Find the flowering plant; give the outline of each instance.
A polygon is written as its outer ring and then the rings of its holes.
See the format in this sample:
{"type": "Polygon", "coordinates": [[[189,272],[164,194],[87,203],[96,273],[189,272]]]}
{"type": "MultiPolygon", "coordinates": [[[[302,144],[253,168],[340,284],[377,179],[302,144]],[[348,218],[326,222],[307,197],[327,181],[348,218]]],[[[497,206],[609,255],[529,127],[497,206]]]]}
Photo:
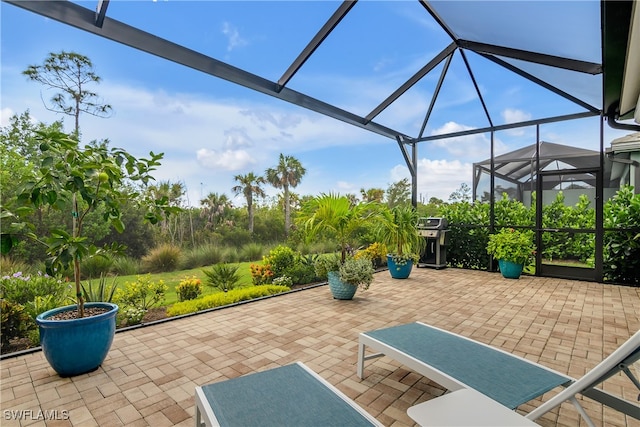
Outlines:
{"type": "Polygon", "coordinates": [[[5,275],[0,278],[0,297],[13,302],[24,305],[35,300],[37,296],[45,297],[52,296],[58,304],[62,304],[67,297],[71,288],[70,283],[64,281],[60,279],[41,272],[34,274],[24,273],[19,271],[9,275],[5,275]]]}
{"type": "Polygon", "coordinates": [[[354,256],[355,259],[365,258],[370,260],[376,269],[377,268],[386,265],[387,250],[386,246],[378,242],[374,242],[365,249],[357,251],[354,256]]]}
{"type": "Polygon", "coordinates": [[[269,284],[272,282],[274,274],[272,270],[270,264],[250,264],[250,271],[252,278],[252,284],[257,285],[269,284]]]}
{"type": "Polygon", "coordinates": [[[168,286],[161,280],[155,282],[151,280],[151,274],[138,275],[134,282],[126,282],[123,288],[119,288],[116,292],[115,299],[128,307],[133,307],[145,311],[154,306],[162,303],[165,298],[165,294],[168,290],[168,286]]]}
{"type": "Polygon", "coordinates": [[[291,287],[293,283],[292,278],[286,275],[275,278],[272,283],[274,285],[286,286],[291,287]]]}
{"type": "Polygon", "coordinates": [[[512,228],[504,228],[497,233],[490,235],[487,247],[487,252],[498,260],[503,260],[526,265],[530,263],[535,253],[535,245],[533,239],[533,233],[530,231],[518,231],[512,228]]]}
{"type": "Polygon", "coordinates": [[[201,280],[195,276],[187,277],[184,277],[176,287],[176,292],[177,292],[179,301],[191,300],[196,298],[202,294],[202,287],[201,280]]]}

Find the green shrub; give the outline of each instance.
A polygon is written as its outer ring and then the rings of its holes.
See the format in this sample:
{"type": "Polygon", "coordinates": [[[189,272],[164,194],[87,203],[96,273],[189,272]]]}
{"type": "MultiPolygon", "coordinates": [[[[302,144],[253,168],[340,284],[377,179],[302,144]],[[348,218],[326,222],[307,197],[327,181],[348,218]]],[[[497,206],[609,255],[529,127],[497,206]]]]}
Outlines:
{"type": "Polygon", "coordinates": [[[113,257],[113,263],[111,271],[115,274],[119,276],[135,275],[141,272],[141,266],[139,261],[134,258],[121,256],[113,257]]]}
{"type": "Polygon", "coordinates": [[[606,231],[604,237],[604,274],[605,280],[613,282],[635,286],[640,286],[640,244],[640,194],[633,194],[633,187],[627,186],[620,189],[614,197],[606,202],[604,206],[604,228],[619,229],[615,231],[606,231]]]}
{"type": "Polygon", "coordinates": [[[95,286],[92,280],[87,281],[86,285],[81,283],[83,293],[85,302],[112,302],[115,292],[117,288],[116,277],[112,277],[111,284],[107,284],[107,278],[103,273],[95,286]]]}
{"type": "Polygon", "coordinates": [[[535,252],[534,236],[532,231],[518,231],[512,228],[504,228],[498,232],[489,236],[489,240],[487,246],[487,252],[497,260],[503,260],[525,265],[528,265],[533,259],[535,252]]]}
{"type": "Polygon", "coordinates": [[[200,311],[216,307],[219,307],[257,298],[277,294],[290,290],[287,286],[264,285],[262,286],[256,286],[208,295],[204,297],[196,299],[177,303],[167,309],[167,316],[176,316],[200,311]]]}
{"type": "Polygon", "coordinates": [[[44,296],[36,296],[33,301],[27,302],[25,305],[25,310],[31,317],[35,322],[35,318],[40,314],[58,307],[59,307],[65,304],[53,295],[48,295],[44,296]]]}
{"type": "Polygon", "coordinates": [[[82,278],[95,278],[108,274],[111,270],[113,266],[114,262],[111,256],[92,256],[91,257],[87,257],[82,260],[81,264],[82,278]]]}
{"type": "Polygon", "coordinates": [[[70,288],[70,284],[61,280],[39,272],[35,274],[24,274],[21,272],[17,272],[9,276],[3,276],[0,280],[0,296],[5,299],[18,304],[24,305],[34,300],[36,296],[44,296],[51,295],[61,303],[66,297],[70,288]]]}
{"type": "Polygon", "coordinates": [[[265,250],[264,246],[258,243],[250,243],[242,246],[239,252],[239,261],[244,262],[253,261],[262,259],[265,250]]]}
{"type": "MultiPolygon", "coordinates": [[[[294,265],[286,269],[285,276],[290,278],[293,284],[306,284],[315,282],[321,280],[316,277],[314,265],[304,264],[297,261],[294,265]]],[[[275,280],[272,282],[275,284],[275,280]]]]}
{"type": "Polygon", "coordinates": [[[10,340],[16,338],[21,338],[26,336],[29,330],[34,328],[35,324],[32,318],[27,313],[24,306],[4,299],[0,299],[0,346],[3,352],[9,348],[10,340]]]}
{"type": "Polygon", "coordinates": [[[207,244],[198,246],[186,251],[181,258],[181,269],[191,269],[216,264],[222,261],[223,255],[223,250],[219,245],[213,244],[207,244]]]}
{"type": "Polygon", "coordinates": [[[451,204],[445,204],[440,207],[442,217],[446,218],[448,222],[448,234],[449,244],[447,248],[447,263],[454,267],[470,269],[487,270],[489,266],[490,258],[486,250],[489,233],[489,219],[490,207],[489,203],[477,203],[459,202],[451,204]]]}
{"type": "Polygon", "coordinates": [[[197,298],[202,294],[202,285],[200,279],[194,276],[183,278],[180,282],[176,287],[176,291],[179,301],[183,301],[190,300],[197,298]]]}
{"type": "Polygon", "coordinates": [[[270,265],[273,272],[276,277],[286,274],[287,269],[294,265],[296,254],[289,246],[279,245],[270,251],[268,256],[264,257],[263,262],[266,265],[270,265]]]}
{"type": "Polygon", "coordinates": [[[125,282],[124,287],[117,290],[115,296],[115,300],[126,306],[129,306],[143,310],[147,310],[155,305],[160,305],[164,300],[168,288],[161,279],[155,283],[151,279],[151,274],[137,276],[137,280],[133,282],[125,282]]]}
{"type": "Polygon", "coordinates": [[[151,252],[142,258],[142,266],[144,271],[152,273],[175,271],[179,264],[181,253],[180,248],[169,244],[165,244],[152,249],[151,252]]]}
{"type": "Polygon", "coordinates": [[[234,247],[225,247],[222,251],[221,262],[224,263],[235,263],[239,262],[240,258],[238,250],[234,247]]]}
{"type": "Polygon", "coordinates": [[[207,284],[212,287],[220,290],[226,292],[237,287],[240,277],[238,274],[238,266],[234,266],[224,263],[214,265],[210,270],[203,270],[203,272],[207,277],[207,284]]]}

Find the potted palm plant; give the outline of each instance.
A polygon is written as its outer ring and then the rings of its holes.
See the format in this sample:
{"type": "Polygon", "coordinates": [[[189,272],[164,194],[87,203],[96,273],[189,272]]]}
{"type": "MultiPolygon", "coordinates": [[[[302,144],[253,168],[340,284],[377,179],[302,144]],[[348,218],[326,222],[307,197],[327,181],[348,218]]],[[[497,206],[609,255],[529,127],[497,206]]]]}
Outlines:
{"type": "MultiPolygon", "coordinates": [[[[107,144],[91,144],[81,148],[76,138],[58,131],[39,132],[40,164],[35,168],[32,180],[23,183],[17,200],[21,205],[14,214],[3,209],[3,218],[12,218],[12,223],[9,227],[12,239],[24,234],[41,241],[30,229],[27,215],[38,209],[47,208],[66,210],[71,206],[72,232],[60,228],[50,230],[50,236],[42,241],[48,248],[47,272],[52,276],[72,268],[75,287],[76,304],[47,311],[37,316],[42,349],[51,366],[62,376],[71,376],[95,370],[105,359],[112,342],[115,331],[115,322],[118,306],[107,302],[94,302],[85,304],[80,280],[81,276],[80,266],[83,259],[99,255],[106,249],[97,249],[83,234],[83,221],[89,213],[100,207],[105,211],[104,219],[116,230],[122,232],[124,227],[121,217],[121,208],[126,203],[133,203],[140,198],[129,190],[130,183],[140,182],[144,184],[153,179],[149,173],[155,169],[163,155],[150,153],[150,159],[137,159],[120,149],[109,149],[107,144]]],[[[156,221],[160,214],[167,214],[178,209],[166,206],[166,201],[150,201],[153,209],[145,217],[152,222],[156,221]]]]}
{"type": "Polygon", "coordinates": [[[332,193],[327,194],[323,193],[307,202],[303,206],[298,218],[298,222],[304,230],[307,240],[321,236],[335,238],[339,244],[340,254],[336,256],[330,256],[320,257],[316,264],[316,273],[320,277],[327,277],[333,294],[336,299],[351,299],[359,286],[365,289],[369,286],[373,278],[374,269],[372,263],[366,259],[357,260],[348,254],[349,244],[353,242],[358,232],[367,224],[371,223],[378,215],[374,205],[366,202],[354,204],[347,197],[332,193]],[[342,282],[352,294],[340,292],[338,283],[342,277],[342,282]]]}
{"type": "Polygon", "coordinates": [[[487,251],[494,259],[498,260],[499,268],[503,277],[508,278],[519,279],[524,267],[530,263],[535,253],[535,246],[533,238],[533,233],[530,231],[519,231],[512,228],[504,228],[488,237],[487,251]]]}
{"type": "Polygon", "coordinates": [[[404,205],[397,205],[390,209],[383,209],[381,219],[378,223],[377,230],[378,241],[386,245],[390,251],[387,256],[387,264],[392,277],[398,279],[404,279],[409,277],[413,265],[419,258],[420,254],[424,247],[425,243],[424,239],[418,232],[416,226],[419,216],[415,208],[410,205],[402,204],[404,205]]]}

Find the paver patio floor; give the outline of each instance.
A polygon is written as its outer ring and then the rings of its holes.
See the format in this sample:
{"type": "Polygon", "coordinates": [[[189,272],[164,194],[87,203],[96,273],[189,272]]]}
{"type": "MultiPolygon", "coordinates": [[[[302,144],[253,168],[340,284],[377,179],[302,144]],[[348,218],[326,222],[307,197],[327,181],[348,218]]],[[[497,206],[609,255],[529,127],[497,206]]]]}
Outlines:
{"type": "MultiPolygon", "coordinates": [[[[387,271],[377,273],[369,291],[359,291],[353,301],[333,301],[327,286],[322,286],[146,327],[117,333],[110,353],[101,367],[92,373],[70,378],[60,378],[48,365],[41,351],[1,361],[1,387],[2,425],[111,426],[194,426],[194,387],[298,361],[305,363],[387,426],[414,426],[406,408],[444,393],[442,388],[387,357],[370,360],[365,367],[365,380],[356,377],[357,341],[359,332],[415,321],[428,323],[503,349],[574,377],[580,377],[640,328],[640,288],[525,276],[518,280],[503,279],[500,274],[448,268],[443,270],[415,269],[408,280],[391,280],[387,271]],[[21,414],[24,420],[11,419],[21,414]],[[59,419],[45,422],[44,417],[59,419]]],[[[608,426],[640,426],[640,422],[585,398],[583,405],[596,424],[608,426]]],[[[571,404],[566,403],[537,421],[544,426],[572,426],[585,425],[571,404]]],[[[619,375],[605,382],[605,390],[630,400],[636,400],[638,391],[626,377],[619,375]]],[[[527,412],[542,401],[535,400],[520,407],[518,411],[527,412]]],[[[556,390],[541,397],[548,399],[556,390]]]]}

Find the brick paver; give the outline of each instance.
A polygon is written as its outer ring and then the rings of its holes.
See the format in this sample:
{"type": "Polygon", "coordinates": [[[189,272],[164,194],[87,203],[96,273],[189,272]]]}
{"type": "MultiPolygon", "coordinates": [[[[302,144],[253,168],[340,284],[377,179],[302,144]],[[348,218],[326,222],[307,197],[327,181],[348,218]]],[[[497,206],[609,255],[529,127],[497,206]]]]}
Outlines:
{"type": "MultiPolygon", "coordinates": [[[[357,341],[359,332],[415,321],[421,321],[495,346],[575,377],[581,376],[640,328],[640,288],[525,276],[518,280],[503,279],[500,274],[456,269],[415,269],[408,280],[392,280],[387,272],[379,272],[368,292],[359,291],[353,301],[333,301],[326,285],[220,310],[118,333],[106,361],[96,372],[71,378],[61,378],[49,367],[41,351],[1,361],[2,426],[31,425],[113,426],[122,425],[167,425],[192,426],[194,422],[194,387],[295,362],[302,361],[388,426],[414,426],[406,411],[408,407],[442,394],[442,388],[387,357],[369,361],[365,367],[365,380],[356,377],[357,341]],[[10,418],[18,414],[24,418],[19,421],[10,418]]],[[[596,424],[608,426],[640,426],[639,422],[585,398],[583,405],[596,424]]],[[[537,421],[544,426],[571,426],[584,425],[572,405],[566,403],[537,421]]],[[[639,393],[626,377],[619,375],[606,381],[605,389],[632,399],[639,393]]],[[[540,398],[524,405],[518,410],[526,413],[541,403],[540,398]]],[[[545,394],[542,399],[548,399],[556,391],[545,394]]]]}

